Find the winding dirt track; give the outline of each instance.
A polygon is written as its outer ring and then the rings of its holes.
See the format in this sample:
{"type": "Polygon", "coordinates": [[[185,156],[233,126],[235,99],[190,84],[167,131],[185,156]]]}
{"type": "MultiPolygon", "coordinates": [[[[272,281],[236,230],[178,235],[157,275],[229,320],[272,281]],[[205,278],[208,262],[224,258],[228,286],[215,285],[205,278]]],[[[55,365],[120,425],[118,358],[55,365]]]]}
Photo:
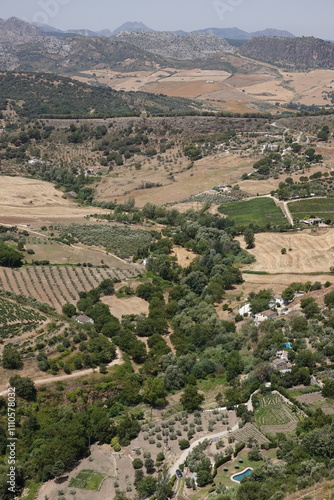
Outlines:
{"type": "MultiPolygon", "coordinates": [[[[79,378],[100,372],[98,368],[88,368],[90,369],[81,370],[73,372],[69,374],[58,375],[49,377],[33,379],[35,386],[47,385],[56,382],[62,381],[66,381],[72,379],[79,378]]],[[[120,365],[124,362],[122,353],[119,348],[116,348],[117,358],[108,364],[108,368],[116,365],[120,365]]],[[[0,396],[5,396],[9,390],[6,389],[0,392],[0,396]]]]}

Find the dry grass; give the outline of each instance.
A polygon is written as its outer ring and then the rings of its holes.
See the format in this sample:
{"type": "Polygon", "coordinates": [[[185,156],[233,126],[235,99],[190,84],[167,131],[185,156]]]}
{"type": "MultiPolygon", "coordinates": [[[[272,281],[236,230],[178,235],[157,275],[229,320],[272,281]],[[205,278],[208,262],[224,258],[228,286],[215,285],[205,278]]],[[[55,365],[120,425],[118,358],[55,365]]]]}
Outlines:
{"type": "Polygon", "coordinates": [[[58,221],[78,219],[83,219],[85,215],[92,214],[97,211],[92,207],[81,207],[68,199],[64,198],[61,192],[56,190],[55,186],[50,183],[34,179],[19,177],[2,176],[0,186],[0,223],[18,224],[23,221],[26,223],[40,221],[53,223],[58,221]]]}
{"type": "MultiPolygon", "coordinates": [[[[256,258],[255,263],[246,268],[253,271],[263,271],[271,273],[296,273],[300,274],[328,272],[334,261],[334,229],[326,229],[324,230],[317,230],[314,233],[308,230],[298,233],[261,233],[256,235],[255,240],[255,248],[250,251],[256,258]],[[287,254],[282,256],[281,252],[282,247],[287,249],[287,254]]],[[[241,245],[245,247],[244,238],[239,238],[241,245]]]]}
{"type": "Polygon", "coordinates": [[[162,167],[147,166],[138,172],[126,171],[119,171],[117,177],[113,175],[106,177],[97,187],[95,194],[100,201],[114,199],[121,201],[126,200],[130,195],[135,198],[137,206],[141,207],[149,202],[159,205],[170,202],[177,202],[207,190],[219,184],[226,183],[237,183],[244,172],[249,173],[256,159],[244,158],[237,154],[220,153],[204,158],[196,162],[193,168],[177,172],[177,168],[173,168],[175,181],[167,180],[168,172],[162,167]],[[138,189],[142,181],[148,179],[152,182],[162,184],[162,186],[150,189],[138,189]]]}
{"type": "Polygon", "coordinates": [[[117,298],[116,296],[106,296],[102,297],[101,301],[109,306],[111,314],[121,320],[123,315],[139,314],[143,314],[147,315],[149,311],[149,306],[148,302],[138,297],[117,298]]]}
{"type": "Polygon", "coordinates": [[[196,257],[196,254],[190,251],[189,251],[182,247],[176,246],[173,247],[172,255],[177,257],[177,261],[180,266],[183,267],[188,267],[191,263],[196,257]]]}

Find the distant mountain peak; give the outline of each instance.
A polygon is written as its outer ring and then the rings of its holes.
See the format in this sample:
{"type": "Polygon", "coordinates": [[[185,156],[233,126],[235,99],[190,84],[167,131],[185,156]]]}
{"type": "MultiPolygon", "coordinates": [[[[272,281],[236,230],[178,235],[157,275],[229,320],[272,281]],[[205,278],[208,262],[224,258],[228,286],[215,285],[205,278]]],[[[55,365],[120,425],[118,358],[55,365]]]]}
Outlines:
{"type": "Polygon", "coordinates": [[[136,22],[127,22],[123,24],[115,30],[113,31],[113,35],[115,35],[123,31],[138,32],[152,32],[156,31],[152,29],[145,25],[144,23],[135,21],[136,22]]]}
{"type": "Polygon", "coordinates": [[[253,37],[255,36],[276,37],[291,38],[295,38],[295,35],[288,31],[270,28],[265,29],[261,31],[257,31],[249,34],[253,37]]]}

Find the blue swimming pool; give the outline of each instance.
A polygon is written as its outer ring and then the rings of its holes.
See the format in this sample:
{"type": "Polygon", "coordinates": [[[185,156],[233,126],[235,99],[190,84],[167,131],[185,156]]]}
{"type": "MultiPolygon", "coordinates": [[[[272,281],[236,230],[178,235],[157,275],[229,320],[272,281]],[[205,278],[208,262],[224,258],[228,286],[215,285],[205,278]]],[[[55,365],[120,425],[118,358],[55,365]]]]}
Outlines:
{"type": "Polygon", "coordinates": [[[253,469],[249,468],[247,470],[246,468],[243,472],[236,474],[235,474],[230,478],[234,481],[237,482],[241,482],[243,478],[249,476],[253,471],[253,469]]]}

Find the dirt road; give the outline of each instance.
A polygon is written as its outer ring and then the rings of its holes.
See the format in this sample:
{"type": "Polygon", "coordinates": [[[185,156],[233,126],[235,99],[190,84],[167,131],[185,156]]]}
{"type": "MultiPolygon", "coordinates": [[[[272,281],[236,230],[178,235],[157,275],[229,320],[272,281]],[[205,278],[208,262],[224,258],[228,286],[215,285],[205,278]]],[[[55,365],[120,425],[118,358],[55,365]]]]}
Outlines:
{"type": "MultiPolygon", "coordinates": [[[[51,384],[55,382],[62,381],[66,381],[72,379],[79,378],[100,372],[98,368],[90,368],[88,369],[76,371],[70,374],[65,374],[48,377],[42,378],[33,379],[33,381],[37,387],[42,385],[46,385],[51,384]]],[[[116,365],[120,365],[124,362],[123,358],[122,353],[119,348],[116,348],[117,358],[108,364],[108,368],[116,365]]],[[[0,391],[0,396],[5,396],[9,390],[7,389],[0,391]]]]}

